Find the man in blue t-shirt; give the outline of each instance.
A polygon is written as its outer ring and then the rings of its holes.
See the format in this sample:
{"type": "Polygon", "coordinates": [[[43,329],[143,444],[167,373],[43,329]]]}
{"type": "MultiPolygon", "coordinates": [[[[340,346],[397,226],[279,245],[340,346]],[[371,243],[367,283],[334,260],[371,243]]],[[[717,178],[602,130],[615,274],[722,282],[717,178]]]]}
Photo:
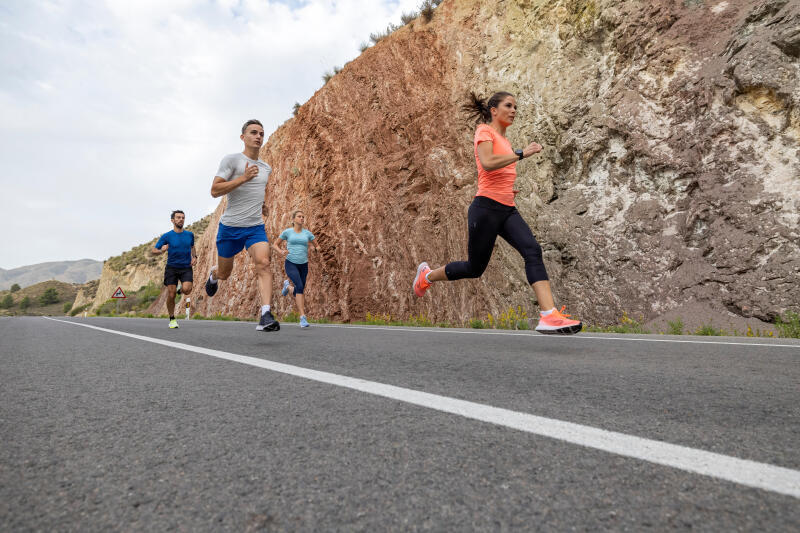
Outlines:
{"type": "Polygon", "coordinates": [[[177,292],[177,283],[181,281],[181,291],[186,297],[187,319],[190,302],[189,295],[192,289],[193,277],[192,267],[196,261],[196,253],[194,247],[194,236],[192,232],[184,230],[185,216],[184,212],[180,210],[172,211],[171,218],[173,229],[161,236],[151,251],[155,256],[166,251],[168,256],[164,277],[164,284],[167,288],[167,307],[169,314],[169,328],[174,329],[179,327],[174,315],[175,299],[177,292]]]}

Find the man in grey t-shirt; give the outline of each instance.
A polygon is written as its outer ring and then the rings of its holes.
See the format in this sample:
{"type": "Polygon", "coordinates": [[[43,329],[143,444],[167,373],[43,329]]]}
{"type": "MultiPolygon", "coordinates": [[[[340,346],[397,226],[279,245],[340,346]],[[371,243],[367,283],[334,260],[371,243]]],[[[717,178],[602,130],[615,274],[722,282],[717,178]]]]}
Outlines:
{"type": "Polygon", "coordinates": [[[259,324],[256,329],[260,331],[278,331],[281,327],[270,311],[273,277],[270,268],[269,248],[262,217],[266,215],[266,186],[272,169],[268,164],[258,159],[259,151],[264,141],[264,129],[258,120],[249,120],[243,125],[241,138],[244,143],[244,152],[224,156],[212,184],[211,195],[216,198],[227,194],[227,206],[220,220],[216,242],[218,254],[217,265],[211,271],[205,285],[207,296],[215,295],[220,281],[229,277],[233,268],[234,258],[242,249],[246,249],[254,261],[262,303],[259,324]]]}

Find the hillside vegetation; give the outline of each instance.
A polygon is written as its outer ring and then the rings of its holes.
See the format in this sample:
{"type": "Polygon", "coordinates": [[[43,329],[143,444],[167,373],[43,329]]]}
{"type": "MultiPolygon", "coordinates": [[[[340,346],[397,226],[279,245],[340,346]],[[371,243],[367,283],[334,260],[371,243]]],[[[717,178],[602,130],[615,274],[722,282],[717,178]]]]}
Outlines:
{"type": "Polygon", "coordinates": [[[0,291],[0,316],[29,315],[64,315],[71,311],[77,292],[86,285],[67,283],[55,280],[49,280],[12,292],[8,290],[0,291]]]}

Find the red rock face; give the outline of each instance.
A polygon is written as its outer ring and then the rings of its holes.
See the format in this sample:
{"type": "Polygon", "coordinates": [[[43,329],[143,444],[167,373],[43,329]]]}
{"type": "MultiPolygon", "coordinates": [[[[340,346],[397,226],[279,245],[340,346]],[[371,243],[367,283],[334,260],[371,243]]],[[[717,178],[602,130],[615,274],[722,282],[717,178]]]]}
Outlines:
{"type": "MultiPolygon", "coordinates": [[[[306,299],[309,316],[345,320],[362,319],[365,314],[418,315],[456,323],[521,305],[532,316],[537,309],[520,256],[501,241],[482,279],[436,284],[425,298],[415,298],[410,287],[418,262],[426,260],[434,267],[467,257],[466,211],[477,186],[472,141],[474,127],[460,110],[470,90],[486,95],[505,89],[517,95],[520,112],[508,135],[515,147],[534,140],[546,146],[541,155],[518,164],[518,208],[543,246],[557,302],[592,323],[616,323],[623,312],[646,321],[696,300],[721,311],[767,319],[798,306],[800,175],[800,101],[798,67],[800,8],[795,2],[571,2],[569,7],[534,6],[524,1],[494,4],[444,1],[429,25],[418,21],[399,30],[350,62],[269,138],[260,155],[275,169],[268,186],[270,202],[266,226],[270,240],[290,225],[291,211],[302,209],[322,251],[311,259],[306,299]]],[[[212,300],[202,297],[202,280],[216,260],[214,244],[220,208],[198,244],[196,312],[255,318],[259,302],[253,264],[245,254],[238,256],[233,274],[212,300]]],[[[284,276],[282,261],[274,260],[274,306],[280,315],[293,308],[290,300],[277,294],[284,276]]]]}

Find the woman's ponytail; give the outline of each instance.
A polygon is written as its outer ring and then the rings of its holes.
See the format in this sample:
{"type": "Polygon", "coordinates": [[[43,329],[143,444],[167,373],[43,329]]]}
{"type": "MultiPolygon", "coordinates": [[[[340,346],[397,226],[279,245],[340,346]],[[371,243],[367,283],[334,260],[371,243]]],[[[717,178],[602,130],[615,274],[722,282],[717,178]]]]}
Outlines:
{"type": "Polygon", "coordinates": [[[478,123],[484,122],[487,123],[491,121],[491,114],[489,108],[486,104],[483,99],[478,96],[475,92],[469,92],[468,102],[462,106],[462,110],[467,114],[469,120],[478,123]]]}
{"type": "Polygon", "coordinates": [[[491,108],[498,106],[502,100],[509,96],[514,96],[510,93],[502,91],[493,94],[486,102],[473,92],[470,92],[467,103],[462,106],[462,110],[466,113],[470,121],[476,121],[476,123],[490,123],[492,119],[491,112],[491,108]]]}

